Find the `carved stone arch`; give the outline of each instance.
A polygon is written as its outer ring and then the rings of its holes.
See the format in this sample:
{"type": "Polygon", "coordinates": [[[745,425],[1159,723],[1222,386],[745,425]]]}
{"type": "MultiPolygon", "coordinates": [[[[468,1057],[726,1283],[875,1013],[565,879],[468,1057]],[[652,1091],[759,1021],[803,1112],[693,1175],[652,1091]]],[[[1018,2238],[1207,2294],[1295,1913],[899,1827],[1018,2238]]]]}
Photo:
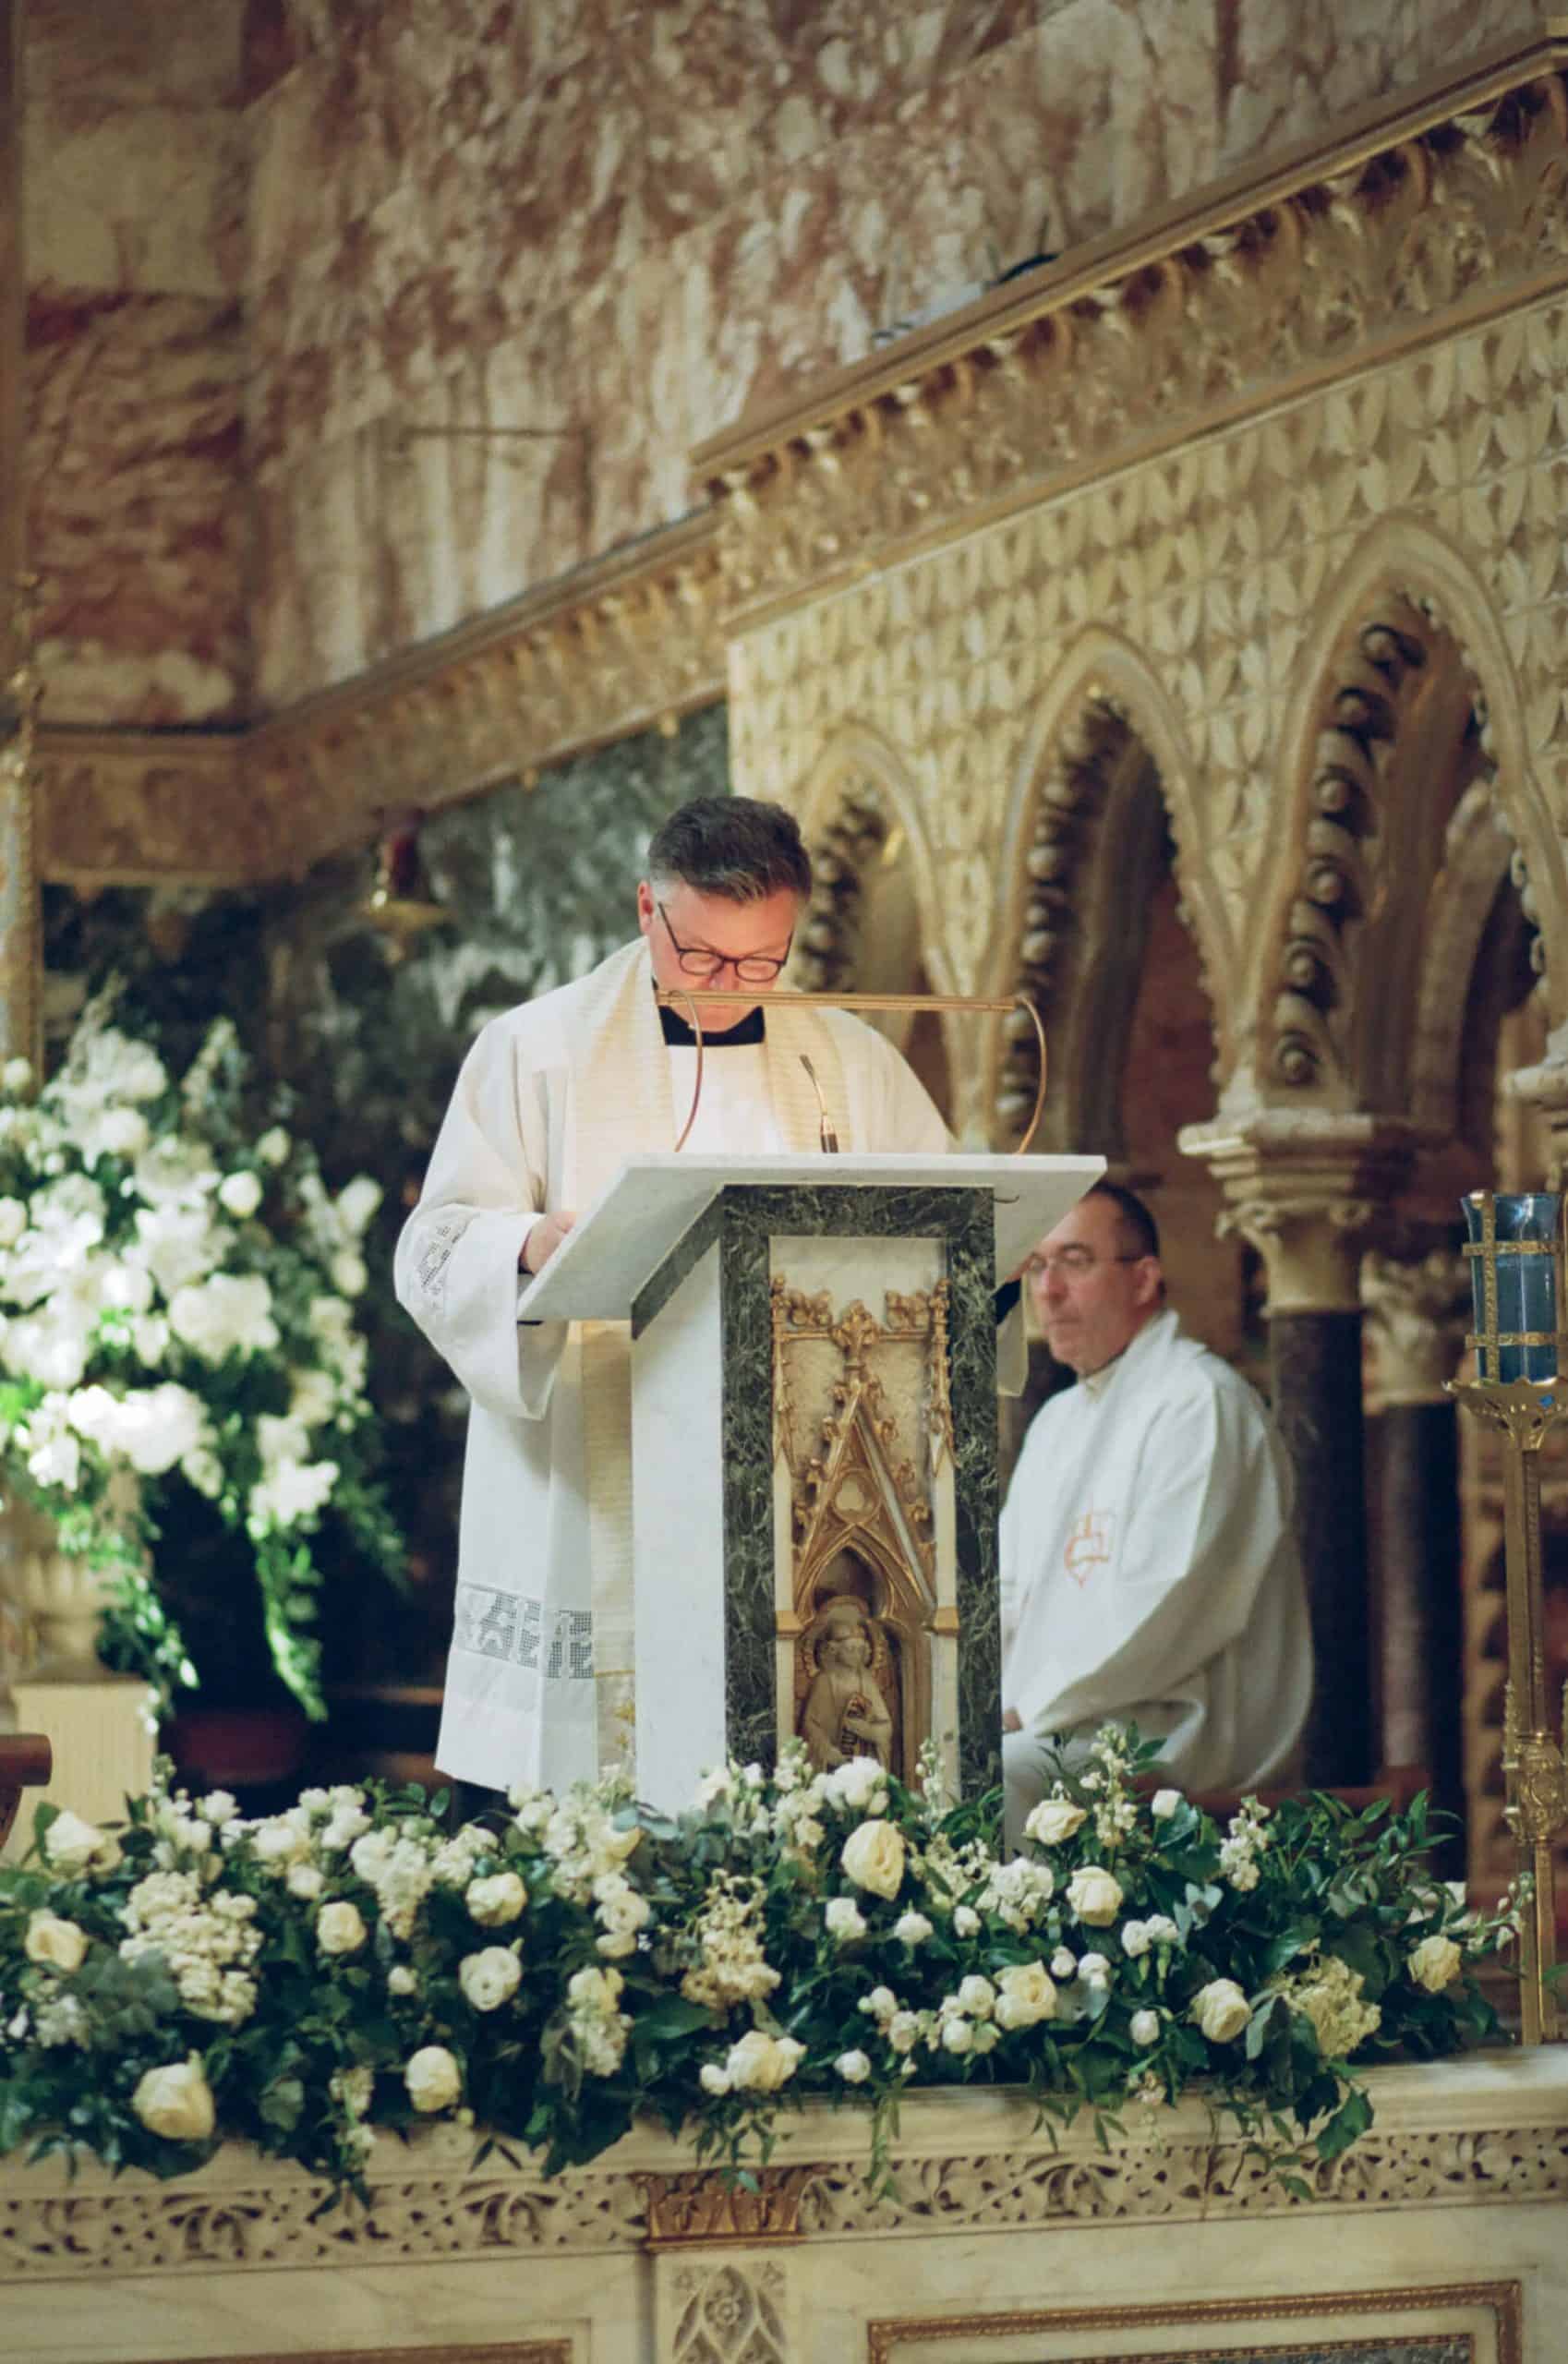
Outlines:
{"type": "MultiPolygon", "coordinates": [[[[1460,1092],[1471,983],[1503,882],[1510,880],[1519,894],[1526,922],[1533,924],[1534,902],[1520,856],[1502,821],[1490,766],[1474,778],[1459,799],[1446,830],[1442,863],[1429,898],[1416,995],[1412,1033],[1408,1113],[1419,1134],[1429,1140],[1444,1140],[1460,1131],[1460,1092]]],[[[1531,945],[1532,959],[1539,956],[1539,936],[1531,945]]]]}
{"type": "MultiPolygon", "coordinates": [[[[1244,1055],[1262,1095],[1399,1114],[1410,1108],[1419,1072],[1418,1037],[1430,1021],[1431,935],[1469,907],[1457,879],[1444,880],[1451,825],[1481,781],[1528,877],[1546,882],[1530,912],[1562,926],[1562,853],[1527,753],[1521,699],[1497,609],[1463,554],[1425,525],[1400,516],[1384,521],[1365,537],[1324,606],[1298,665],[1282,736],[1282,853],[1259,901],[1271,917],[1257,937],[1247,985],[1244,1055]]],[[[1538,959],[1549,963],[1551,945],[1544,929],[1538,959]]]]}
{"type": "MultiPolygon", "coordinates": [[[[1079,645],[1026,750],[1004,840],[1004,918],[993,992],[1026,995],[1047,1029],[1049,1081],[1037,1147],[1120,1151],[1122,1062],[1111,1049],[1125,1043],[1140,980],[1148,901],[1164,870],[1172,840],[1183,917],[1195,942],[1217,1041],[1223,1045],[1224,1014],[1214,979],[1225,967],[1222,920],[1197,860],[1184,862],[1178,799],[1169,795],[1166,764],[1185,767],[1179,732],[1142,661],[1128,645],[1099,631],[1079,645]]],[[[995,1139],[1012,1146],[1028,1123],[1038,1086],[1038,1050],[1032,1024],[1021,1010],[995,1021],[990,1068],[995,1139]]]]}
{"type": "MultiPolygon", "coordinates": [[[[811,991],[952,992],[950,967],[941,935],[941,908],[935,890],[933,857],[910,773],[887,742],[867,726],[853,723],[835,733],[794,803],[814,864],[814,893],[798,932],[790,982],[811,991]]],[[[972,1047],[959,1030],[974,1019],[891,1014],[872,1019],[902,1050],[955,1130],[967,1131],[968,1116],[953,1081],[972,1066],[972,1047]]]]}

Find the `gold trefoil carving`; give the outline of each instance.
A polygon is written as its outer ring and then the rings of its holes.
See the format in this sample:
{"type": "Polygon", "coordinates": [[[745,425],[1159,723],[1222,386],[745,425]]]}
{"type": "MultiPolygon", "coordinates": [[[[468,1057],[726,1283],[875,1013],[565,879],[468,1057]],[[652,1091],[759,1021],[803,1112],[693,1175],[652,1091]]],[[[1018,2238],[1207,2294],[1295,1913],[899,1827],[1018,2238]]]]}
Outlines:
{"type": "Polygon", "coordinates": [[[953,1434],[947,1352],[947,1284],[905,1294],[888,1290],[880,1321],[859,1298],[837,1309],[827,1290],[808,1295],[777,1273],[772,1284],[776,1457],[786,1465],[790,1489],[791,1613],[782,1628],[794,1637],[792,1720],[818,1770],[865,1755],[911,1780],[932,1729],[932,1637],[950,1634],[953,1621],[942,1604],[937,1544],[939,1495],[953,1485],[953,1434]]]}

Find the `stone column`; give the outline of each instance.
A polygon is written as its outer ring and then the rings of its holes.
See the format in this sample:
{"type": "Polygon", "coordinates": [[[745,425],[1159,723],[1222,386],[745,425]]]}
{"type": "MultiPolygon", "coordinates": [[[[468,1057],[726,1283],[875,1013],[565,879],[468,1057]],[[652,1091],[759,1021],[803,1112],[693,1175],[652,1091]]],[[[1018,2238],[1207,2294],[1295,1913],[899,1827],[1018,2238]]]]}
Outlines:
{"type": "MultiPolygon", "coordinates": [[[[1388,1765],[1426,1767],[1435,1805],[1457,1817],[1463,1815],[1463,1615],[1456,1406],[1443,1387],[1460,1368],[1472,1300],[1465,1260],[1447,1248],[1405,1260],[1375,1252],[1366,1259],[1361,1285],[1372,1352],[1369,1442],[1379,1539],[1383,1756],[1388,1765]]],[[[1445,1872],[1456,1876],[1463,1869],[1463,1839],[1450,1839],[1441,1849],[1445,1872]]]]}
{"type": "Polygon", "coordinates": [[[1290,1453],[1296,1478],[1295,1524],[1308,1588],[1316,1660],[1313,1705],[1304,1739],[1302,1776],[1310,1786],[1350,1785],[1367,1781],[1382,1757],[1374,1717],[1362,1382],[1361,1258],[1409,1169],[1407,1128],[1358,1115],[1258,1109],[1241,1122],[1189,1128],[1179,1137],[1183,1152],[1206,1158],[1230,1201],[1221,1227],[1241,1232],[1262,1254],[1267,1273],[1273,1413],[1290,1453]]]}

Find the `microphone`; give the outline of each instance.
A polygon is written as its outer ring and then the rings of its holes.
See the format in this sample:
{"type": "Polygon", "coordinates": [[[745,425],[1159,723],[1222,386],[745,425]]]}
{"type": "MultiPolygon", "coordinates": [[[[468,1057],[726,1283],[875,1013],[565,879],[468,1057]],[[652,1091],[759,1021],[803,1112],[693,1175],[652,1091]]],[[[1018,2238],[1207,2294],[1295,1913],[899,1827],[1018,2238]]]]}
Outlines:
{"type": "Polygon", "coordinates": [[[819,1112],[819,1145],[822,1152],[828,1154],[838,1153],[839,1146],[837,1135],[829,1117],[824,1095],[811,1059],[806,1054],[802,1053],[798,1055],[814,1090],[819,1112]]]}

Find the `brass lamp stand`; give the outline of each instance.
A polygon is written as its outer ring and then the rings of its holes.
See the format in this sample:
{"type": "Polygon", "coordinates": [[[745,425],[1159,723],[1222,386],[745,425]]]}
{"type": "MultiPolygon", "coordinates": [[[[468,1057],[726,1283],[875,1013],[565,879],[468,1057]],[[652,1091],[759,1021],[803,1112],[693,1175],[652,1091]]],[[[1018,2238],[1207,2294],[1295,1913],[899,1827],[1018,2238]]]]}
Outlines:
{"type": "Polygon", "coordinates": [[[1498,1236],[1498,1201],[1490,1192],[1476,1192],[1466,1205],[1467,1217],[1479,1220],[1479,1237],[1469,1242],[1478,1328],[1465,1342],[1477,1351],[1480,1376],[1448,1382],[1450,1393],[1502,1434],[1508,1668],[1504,1712],[1505,1819],[1514,1837],[1521,1884],[1528,1892],[1521,1921],[1521,2026],[1526,2046],[1561,2039],[1564,2013],[1550,1978],[1557,1959],[1554,1845],[1568,1820],[1568,1778],[1563,1756],[1568,1735],[1568,1690],[1560,1731],[1549,1729],[1540,1532],[1540,1448],[1546,1436],[1568,1416],[1568,1369],[1540,1378],[1511,1375],[1522,1366],[1562,1359],[1565,1258],[1562,1224],[1568,1200],[1559,1205],[1547,1240],[1498,1236]],[[1500,1324],[1499,1257],[1550,1260],[1538,1266],[1514,1268],[1519,1326],[1506,1331],[1500,1324]],[[1552,1324],[1534,1326],[1539,1312],[1552,1324]]]}

